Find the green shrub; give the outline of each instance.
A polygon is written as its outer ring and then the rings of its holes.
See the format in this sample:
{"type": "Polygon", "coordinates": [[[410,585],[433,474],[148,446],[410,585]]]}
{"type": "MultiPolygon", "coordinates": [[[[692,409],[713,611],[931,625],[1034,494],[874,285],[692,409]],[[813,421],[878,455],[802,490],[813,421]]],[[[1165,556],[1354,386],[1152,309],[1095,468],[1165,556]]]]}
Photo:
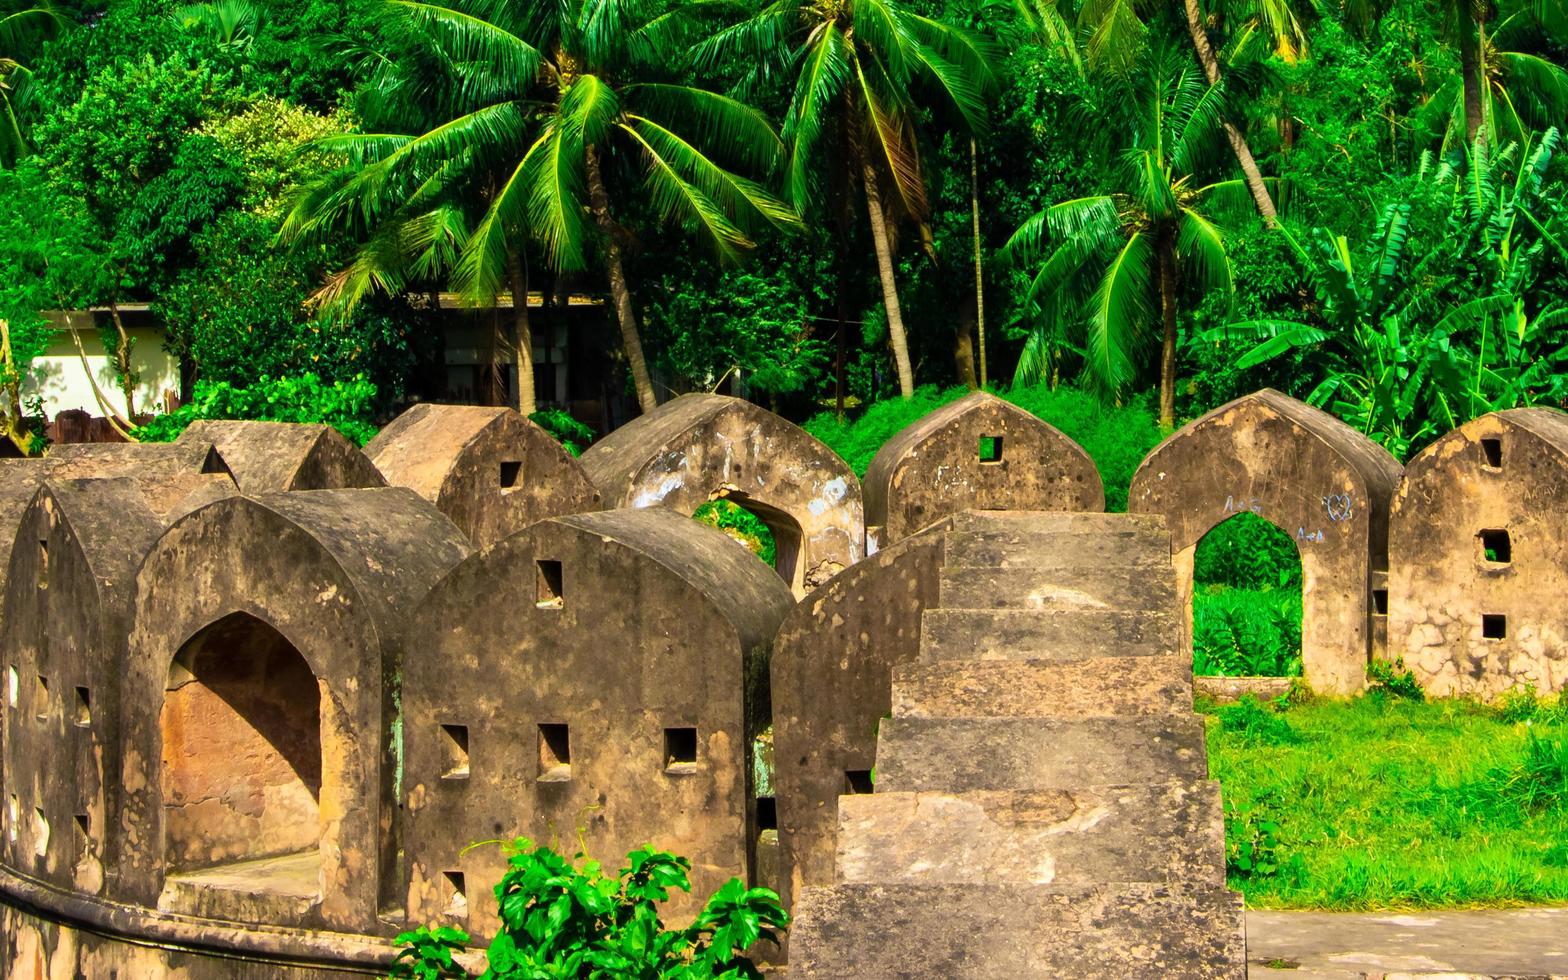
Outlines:
{"type": "Polygon", "coordinates": [[[717,528],[743,544],[765,563],[771,566],[776,565],[776,542],[772,531],[759,517],[733,501],[721,498],[704,503],[693,512],[693,519],[717,528]]]}
{"type": "Polygon", "coordinates": [[[1521,760],[1513,766],[1498,773],[1502,794],[1528,809],[1540,809],[1550,807],[1561,807],[1568,803],[1568,732],[1562,731],[1541,735],[1532,729],[1528,733],[1521,760]]]}
{"type": "Polygon", "coordinates": [[[1372,682],[1370,693],[1375,696],[1387,699],[1421,701],[1425,699],[1425,692],[1411,671],[1406,669],[1401,657],[1393,662],[1375,660],[1367,665],[1367,677],[1372,682]]]}
{"type": "Polygon", "coordinates": [[[263,375],[248,387],[237,387],[225,382],[197,382],[193,400],[176,411],[159,416],[137,429],[135,435],[142,442],[171,442],[194,421],[210,419],[230,419],[329,424],[358,445],[365,445],[377,433],[371,419],[377,388],[362,376],[350,381],[325,384],[315,374],[307,373],[299,376],[273,379],[263,375]]]}
{"type": "Polygon", "coordinates": [[[594,436],[593,430],[576,419],[564,410],[553,408],[547,408],[533,413],[529,419],[543,428],[558,441],[572,456],[579,456],[592,440],[594,436]]]}
{"type": "Polygon", "coordinates": [[[1193,630],[1194,672],[1201,676],[1299,676],[1301,672],[1301,628],[1303,609],[1300,591],[1255,590],[1211,586],[1195,590],[1193,601],[1193,630]]]}
{"type": "Polygon", "coordinates": [[[1527,685],[1504,692],[1492,705],[1500,720],[1507,722],[1525,722],[1558,723],[1568,722],[1568,692],[1544,697],[1538,694],[1533,685],[1527,685]]]}
{"type": "Polygon", "coordinates": [[[1194,556],[1194,582],[1198,585],[1223,585],[1250,590],[1293,589],[1299,592],[1302,585],[1301,561],[1295,544],[1290,535],[1256,514],[1242,512],[1213,528],[1200,542],[1194,556]]]}
{"type": "MultiPolygon", "coordinates": [[[[1138,465],[1161,438],[1155,417],[1140,400],[1123,406],[1110,406],[1091,395],[1075,388],[1040,385],[998,392],[999,396],[1039,417],[1078,443],[1094,461],[1103,482],[1107,511],[1125,512],[1131,478],[1138,465]]],[[[871,405],[857,419],[840,419],[830,412],[818,414],[805,423],[805,429],[839,454],[862,477],[879,448],[895,435],[937,409],[970,393],[962,385],[943,390],[929,385],[918,388],[910,399],[890,398],[871,405]]]]}
{"type": "Polygon", "coordinates": [[[1225,805],[1226,845],[1226,876],[1235,883],[1258,879],[1279,878],[1286,882],[1300,881],[1304,868],[1300,854],[1287,855],[1281,841],[1281,826],[1277,820],[1270,819],[1249,804],[1233,803],[1227,799],[1225,805]]]}
{"type": "Polygon", "coordinates": [[[1298,743],[1302,738],[1285,717],[1261,703],[1253,694],[1243,695],[1235,704],[1218,708],[1216,712],[1222,731],[1235,736],[1239,742],[1272,745],[1286,745],[1298,743]]]}
{"type": "MultiPolygon", "coordinates": [[[[501,920],[501,929],[487,950],[489,980],[531,980],[548,977],[690,980],[719,977],[735,980],[762,976],[744,951],[760,940],[777,943],[777,930],[787,925],[788,917],[774,892],[748,888],[733,878],[713,894],[689,928],[668,931],[659,917],[659,906],[674,888],[689,892],[690,861],[670,854],[641,848],[628,854],[628,863],[615,878],[605,876],[596,861],[573,864],[549,848],[519,837],[508,846],[509,868],[495,889],[501,920]]],[[[406,947],[393,966],[392,977],[443,980],[466,976],[451,961],[469,939],[459,931],[423,929],[405,933],[397,940],[406,947]]]]}

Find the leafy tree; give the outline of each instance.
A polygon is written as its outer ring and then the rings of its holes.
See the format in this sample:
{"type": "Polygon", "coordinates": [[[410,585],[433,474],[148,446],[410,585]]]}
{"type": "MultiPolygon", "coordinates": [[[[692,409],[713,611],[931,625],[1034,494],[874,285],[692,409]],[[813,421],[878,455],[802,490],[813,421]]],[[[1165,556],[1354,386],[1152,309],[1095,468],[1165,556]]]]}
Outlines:
{"type": "Polygon", "coordinates": [[[727,56],[752,66],[753,81],[759,83],[793,73],[793,91],[785,116],[784,133],[791,146],[786,181],[789,199],[803,212],[824,197],[847,209],[850,189],[858,184],[866,203],[894,360],[903,397],[913,395],[914,376],[895,276],[892,225],[900,218],[916,222],[925,237],[929,208],[915,125],[929,104],[921,102],[921,85],[935,90],[973,133],[987,126],[987,93],[994,83],[988,47],[970,32],[921,14],[902,0],[810,0],[769,0],[743,22],[720,31],[703,46],[708,61],[727,56]]]}
{"type": "Polygon", "coordinates": [[[1025,221],[1006,246],[1011,259],[1036,267],[1027,296],[1037,322],[1019,361],[1016,383],[1031,384],[1046,376],[1064,338],[1060,332],[1068,325],[1083,325],[1084,380],[1110,398],[1126,398],[1137,378],[1142,345],[1159,335],[1160,424],[1169,430],[1174,424],[1178,303],[1183,281],[1199,290],[1232,291],[1232,273],[1221,230],[1201,210],[1217,194],[1236,191],[1239,181],[1199,185],[1196,175],[1207,161],[1223,111],[1221,87],[1208,85],[1197,68],[1180,59],[1165,57],[1150,62],[1112,105],[1091,107],[1092,117],[1126,118],[1132,138],[1122,153],[1113,191],[1059,202],[1025,221]]]}
{"type": "Polygon", "coordinates": [[[1568,348],[1561,341],[1568,310],[1560,295],[1565,214],[1561,181],[1552,181],[1551,161],[1562,140],[1552,129],[1515,164],[1515,146],[1491,157],[1485,134],[1479,134],[1463,166],[1441,165],[1418,174],[1415,185],[1381,207],[1374,234],[1360,247],[1319,227],[1309,249],[1282,229],[1317,292],[1314,318],[1249,320],[1224,329],[1261,340],[1239,363],[1244,368],[1299,349],[1313,352],[1310,366],[1321,378],[1308,400],[1329,408],[1401,458],[1446,431],[1490,410],[1561,400],[1567,392],[1568,348]],[[1419,216],[1425,193],[1448,203],[1446,219],[1423,225],[1419,216]],[[1555,266],[1555,277],[1547,281],[1547,266],[1555,266]]]}
{"type": "MultiPolygon", "coordinates": [[[[448,5],[398,1],[399,21],[447,70],[419,84],[439,86],[442,122],[418,136],[372,134],[342,137],[329,145],[348,153],[351,169],[331,192],[307,198],[285,230],[291,234],[314,225],[338,223],[356,211],[370,225],[387,225],[403,242],[374,241],[372,247],[397,253],[392,261],[366,264],[368,274],[428,257],[430,239],[445,234],[458,246],[450,272],[453,285],[474,303],[491,303],[507,282],[514,297],[527,296],[524,243],[535,235],[551,268],[563,273],[583,269],[594,245],[600,252],[640,405],[647,412],[658,404],[646,365],[622,254],[627,232],[616,220],[610,194],[615,164],[642,164],[643,190],[660,217],[702,236],[726,259],[751,246],[748,228],[793,225],[795,216],[760,185],[725,167],[727,161],[766,174],[782,154],[778,138],[759,112],[734,99],[682,82],[676,73],[692,30],[692,8],[640,0],[574,1],[558,5],[520,6],[485,0],[465,0],[448,5]],[[478,216],[470,235],[456,213],[466,208],[478,216]]],[[[518,318],[519,397],[524,411],[532,411],[531,341],[522,315],[518,318]]],[[[406,84],[409,65],[392,63],[376,84],[390,90],[406,84]]]]}

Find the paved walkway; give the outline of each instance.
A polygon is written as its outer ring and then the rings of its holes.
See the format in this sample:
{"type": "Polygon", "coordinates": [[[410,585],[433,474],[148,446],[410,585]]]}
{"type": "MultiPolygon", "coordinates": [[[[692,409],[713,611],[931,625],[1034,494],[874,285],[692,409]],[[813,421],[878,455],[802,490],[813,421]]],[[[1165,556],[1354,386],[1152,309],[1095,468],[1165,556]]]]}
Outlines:
{"type": "Polygon", "coordinates": [[[1568,908],[1350,914],[1342,913],[1249,911],[1246,917],[1250,980],[1396,980],[1400,978],[1568,978],[1568,908]]]}

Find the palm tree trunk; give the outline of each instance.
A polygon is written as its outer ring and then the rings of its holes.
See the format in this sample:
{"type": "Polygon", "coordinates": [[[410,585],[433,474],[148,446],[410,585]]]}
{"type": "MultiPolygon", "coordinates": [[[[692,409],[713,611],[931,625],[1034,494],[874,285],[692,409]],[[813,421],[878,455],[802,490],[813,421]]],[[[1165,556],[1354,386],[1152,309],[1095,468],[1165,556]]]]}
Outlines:
{"type": "Polygon", "coordinates": [[[887,235],[886,220],[874,171],[869,162],[862,162],[862,175],[885,306],[890,340],[902,396],[906,398],[913,396],[914,384],[907,340],[898,297],[890,243],[887,235]]]}
{"type": "MultiPolygon", "coordinates": [[[[1266,226],[1273,227],[1277,222],[1277,211],[1245,137],[1237,127],[1227,120],[1222,124],[1226,138],[1243,172],[1244,181],[1266,226]]],[[[1200,63],[1210,86],[1217,84],[1220,79],[1219,64],[1202,22],[1202,15],[1197,0],[1184,0],[1189,30],[1200,63]]]]}
{"type": "Polygon", "coordinates": [[[513,347],[517,369],[517,383],[512,406],[525,416],[530,416],[537,411],[532,350],[532,338],[528,307],[528,284],[527,275],[519,250],[508,249],[508,269],[514,314],[509,341],[513,347]]]}
{"type": "Polygon", "coordinates": [[[1160,234],[1156,247],[1158,268],[1157,270],[1163,329],[1160,376],[1160,427],[1167,433],[1174,428],[1177,320],[1176,280],[1177,274],[1174,243],[1169,232],[1160,234]]]}
{"type": "Polygon", "coordinates": [[[1468,15],[1460,13],[1460,46],[1467,142],[1473,142],[1485,123],[1482,88],[1483,80],[1482,54],[1484,41],[1484,21],[1477,16],[1472,23],[1468,15]],[[1470,36],[1473,25],[1474,35],[1470,36]]]}
{"type": "Polygon", "coordinates": [[[625,275],[622,254],[609,208],[609,202],[596,147],[590,144],[586,151],[586,167],[591,210],[598,226],[605,238],[606,262],[609,284],[640,409],[645,414],[653,412],[658,404],[640,341],[640,334],[625,275]]]}
{"type": "Polygon", "coordinates": [[[983,281],[983,269],[980,227],[980,208],[978,194],[978,178],[977,145],[972,137],[970,141],[971,161],[971,210],[975,276],[976,324],[978,342],[979,374],[979,386],[983,389],[987,386],[988,378],[983,281]]]}

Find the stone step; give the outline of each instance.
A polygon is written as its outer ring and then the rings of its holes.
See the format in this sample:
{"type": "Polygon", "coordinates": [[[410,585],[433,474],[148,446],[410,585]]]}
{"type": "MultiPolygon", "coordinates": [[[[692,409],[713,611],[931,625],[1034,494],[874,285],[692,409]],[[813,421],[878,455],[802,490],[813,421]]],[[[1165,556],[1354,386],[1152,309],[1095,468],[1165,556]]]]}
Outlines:
{"type": "Polygon", "coordinates": [[[903,718],[1074,718],[1105,716],[1192,714],[1192,666],[1185,658],[1173,656],[1153,657],[1103,657],[1068,661],[1016,660],[958,661],[902,664],[893,669],[892,716],[903,718]]]}
{"type": "Polygon", "coordinates": [[[1117,531],[1060,531],[1038,532],[1021,529],[949,532],[944,539],[944,564],[948,567],[1002,567],[1057,568],[1087,564],[1112,565],[1168,566],[1171,561],[1169,538],[1166,533],[1131,528],[1117,531]]]}
{"type": "Polygon", "coordinates": [[[1091,887],[891,884],[845,884],[804,889],[796,903],[791,939],[791,976],[808,980],[1021,980],[1025,978],[1081,978],[1128,980],[1243,980],[1246,974],[1242,897],[1219,888],[1126,884],[1091,887]]]}
{"type": "Polygon", "coordinates": [[[1159,570],[1137,566],[1104,566],[1088,564],[1051,569],[962,567],[946,567],[941,571],[938,607],[950,609],[1075,609],[1173,613],[1176,606],[1175,574],[1168,565],[1159,570]]]}
{"type": "Polygon", "coordinates": [[[1117,513],[1016,511],[966,511],[953,516],[950,530],[959,532],[983,530],[1025,530],[1038,533],[1065,531],[1085,533],[1099,531],[1119,531],[1134,530],[1163,534],[1169,533],[1164,517],[1158,515],[1117,513]]]}
{"type": "Polygon", "coordinates": [[[1173,612],[1150,613],[1078,608],[1042,610],[985,609],[981,610],[927,608],[922,615],[920,657],[926,661],[964,660],[1049,659],[1071,660],[1110,656],[1138,657],[1179,655],[1181,647],[1181,625],[1173,612]]]}
{"type": "Polygon", "coordinates": [[[1219,787],[1215,781],[1198,781],[1036,792],[885,793],[845,796],[839,799],[838,881],[861,883],[955,883],[1026,885],[1087,885],[1106,882],[1206,883],[1218,887],[1224,886],[1225,850],[1219,787]]]}
{"type": "Polygon", "coordinates": [[[880,722],[877,753],[877,789],[882,792],[1073,789],[1091,786],[1207,779],[1207,761],[1202,718],[1190,714],[1146,717],[1065,719],[1018,718],[890,718],[880,722]]]}

